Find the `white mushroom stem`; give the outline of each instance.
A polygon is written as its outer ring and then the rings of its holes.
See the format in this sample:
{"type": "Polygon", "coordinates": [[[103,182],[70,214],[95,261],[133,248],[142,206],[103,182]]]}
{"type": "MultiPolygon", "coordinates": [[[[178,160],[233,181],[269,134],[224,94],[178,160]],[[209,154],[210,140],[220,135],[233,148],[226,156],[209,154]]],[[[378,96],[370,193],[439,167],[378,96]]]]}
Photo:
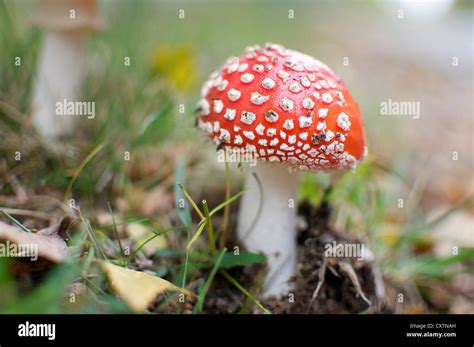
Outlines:
{"type": "Polygon", "coordinates": [[[241,203],[238,219],[238,226],[237,231],[239,240],[248,251],[255,252],[263,252],[268,258],[268,265],[269,269],[265,282],[263,296],[278,295],[286,293],[291,287],[288,281],[295,272],[297,260],[296,231],[296,223],[297,209],[296,200],[299,172],[290,172],[286,166],[278,163],[274,165],[264,162],[258,162],[256,166],[250,169],[245,182],[245,191],[241,203]],[[258,177],[259,184],[253,174],[258,177]]]}
{"type": "Polygon", "coordinates": [[[41,0],[38,4],[38,9],[31,21],[44,30],[44,41],[39,60],[32,102],[32,112],[34,123],[39,132],[47,139],[53,140],[59,137],[71,135],[74,130],[74,115],[65,115],[55,111],[57,103],[70,102],[79,102],[81,84],[85,76],[85,48],[86,40],[90,33],[103,27],[103,22],[101,17],[97,0],[41,0]]]}
{"type": "Polygon", "coordinates": [[[40,56],[36,82],[34,90],[32,107],[34,116],[33,117],[35,125],[39,132],[45,137],[50,139],[54,139],[61,136],[69,135],[73,132],[74,117],[56,114],[56,103],[64,100],[76,102],[78,98],[80,87],[84,77],[84,70],[85,56],[84,52],[87,33],[83,31],[67,31],[65,32],[47,32],[44,38],[43,48],[40,56]]]}

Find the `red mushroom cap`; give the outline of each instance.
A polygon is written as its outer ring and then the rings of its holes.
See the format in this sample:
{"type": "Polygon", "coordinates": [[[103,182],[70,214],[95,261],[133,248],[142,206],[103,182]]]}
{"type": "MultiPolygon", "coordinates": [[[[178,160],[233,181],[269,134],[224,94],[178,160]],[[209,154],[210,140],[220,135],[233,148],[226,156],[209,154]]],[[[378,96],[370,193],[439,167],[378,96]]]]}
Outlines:
{"type": "Polygon", "coordinates": [[[224,66],[212,74],[201,90],[202,98],[198,104],[198,126],[211,139],[221,147],[250,151],[260,159],[272,162],[282,162],[299,169],[313,171],[325,171],[355,168],[364,157],[366,153],[363,123],[358,106],[343,81],[321,62],[305,54],[284,48],[275,44],[267,44],[264,49],[258,46],[248,47],[242,56],[229,58],[224,66]]]}

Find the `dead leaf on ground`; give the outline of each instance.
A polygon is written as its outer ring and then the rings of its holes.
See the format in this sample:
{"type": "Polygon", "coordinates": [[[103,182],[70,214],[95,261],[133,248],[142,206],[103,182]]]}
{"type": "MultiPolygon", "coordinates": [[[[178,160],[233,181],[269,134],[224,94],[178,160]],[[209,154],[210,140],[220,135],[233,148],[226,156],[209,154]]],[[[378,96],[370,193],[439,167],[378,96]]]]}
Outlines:
{"type": "Polygon", "coordinates": [[[155,301],[158,295],[170,291],[177,291],[187,295],[194,295],[185,289],[176,286],[168,281],[161,278],[149,275],[143,272],[136,271],[118,266],[101,260],[99,260],[99,264],[105,273],[114,292],[129,306],[131,310],[137,313],[144,313],[150,305],[155,301]]]}
{"type": "Polygon", "coordinates": [[[36,249],[34,250],[39,258],[43,258],[55,263],[59,263],[63,262],[67,259],[69,254],[67,245],[63,238],[57,232],[53,232],[53,229],[64,231],[61,222],[58,226],[45,229],[35,233],[28,233],[16,227],[0,222],[0,241],[7,242],[22,246],[27,245],[33,245],[36,249]]]}
{"type": "Polygon", "coordinates": [[[131,209],[138,211],[142,215],[148,217],[153,217],[160,213],[165,213],[174,207],[174,202],[172,192],[164,185],[160,185],[150,190],[146,190],[134,187],[126,189],[126,194],[127,202],[131,209]]]}

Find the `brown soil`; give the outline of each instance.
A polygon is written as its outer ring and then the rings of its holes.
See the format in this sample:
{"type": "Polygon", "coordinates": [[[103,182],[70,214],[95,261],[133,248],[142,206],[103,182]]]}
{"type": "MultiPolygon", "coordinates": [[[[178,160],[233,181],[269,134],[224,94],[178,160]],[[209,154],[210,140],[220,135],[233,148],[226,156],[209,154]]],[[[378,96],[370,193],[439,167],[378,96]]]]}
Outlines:
{"type": "MultiPolygon", "coordinates": [[[[393,312],[384,299],[382,281],[374,275],[377,270],[372,262],[362,261],[352,258],[327,258],[324,253],[325,249],[324,244],[335,242],[340,243],[362,243],[362,241],[342,235],[329,227],[329,217],[332,209],[329,204],[325,202],[319,207],[315,208],[308,204],[304,204],[299,207],[299,216],[305,220],[305,228],[300,231],[298,239],[299,247],[299,260],[297,273],[292,280],[294,289],[289,293],[279,298],[273,297],[262,303],[274,314],[322,314],[329,313],[336,314],[370,312],[375,313],[388,313],[393,312]],[[324,262],[326,269],[317,297],[313,297],[318,286],[321,269],[324,262]],[[357,278],[355,282],[348,273],[347,268],[352,268],[357,278]],[[370,304],[363,299],[362,294],[366,297],[370,304]],[[360,285],[360,291],[357,290],[357,281],[360,285]]],[[[221,276],[217,276],[207,296],[204,313],[262,313],[239,290],[233,287],[221,276]]],[[[259,281],[264,271],[263,267],[253,266],[233,270],[232,275],[246,288],[257,297],[258,293],[252,290],[260,287],[259,281]]]]}

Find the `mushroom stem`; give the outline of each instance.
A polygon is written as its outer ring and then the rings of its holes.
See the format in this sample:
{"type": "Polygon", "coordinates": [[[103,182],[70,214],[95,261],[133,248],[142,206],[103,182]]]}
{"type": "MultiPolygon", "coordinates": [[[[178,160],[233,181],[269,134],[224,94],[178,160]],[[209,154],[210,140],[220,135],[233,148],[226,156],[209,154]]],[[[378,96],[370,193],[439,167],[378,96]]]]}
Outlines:
{"type": "Polygon", "coordinates": [[[65,32],[47,32],[39,62],[38,76],[34,91],[33,98],[34,121],[37,128],[42,135],[50,139],[55,139],[61,136],[70,135],[73,131],[73,118],[69,116],[56,115],[56,103],[61,102],[65,99],[68,101],[77,101],[78,94],[84,75],[84,49],[87,34],[82,31],[67,31],[65,32]]]}
{"type": "Polygon", "coordinates": [[[254,252],[263,252],[268,258],[269,271],[265,280],[263,296],[285,294],[290,288],[289,279],[295,273],[297,257],[295,232],[297,211],[296,206],[296,200],[299,172],[290,172],[288,168],[283,165],[274,165],[264,162],[258,162],[256,166],[249,171],[245,183],[245,192],[242,199],[238,219],[238,226],[237,231],[239,240],[247,250],[254,252]],[[253,176],[255,173],[259,181],[253,176]]]}
{"type": "Polygon", "coordinates": [[[66,102],[80,102],[80,88],[85,76],[86,41],[91,32],[102,28],[103,24],[97,0],[40,0],[32,22],[44,31],[44,40],[38,63],[38,67],[32,100],[32,115],[34,123],[38,131],[44,138],[53,142],[59,138],[71,135],[74,131],[74,118],[75,112],[70,111],[64,112],[59,112],[56,107],[57,103],[66,102]]]}

